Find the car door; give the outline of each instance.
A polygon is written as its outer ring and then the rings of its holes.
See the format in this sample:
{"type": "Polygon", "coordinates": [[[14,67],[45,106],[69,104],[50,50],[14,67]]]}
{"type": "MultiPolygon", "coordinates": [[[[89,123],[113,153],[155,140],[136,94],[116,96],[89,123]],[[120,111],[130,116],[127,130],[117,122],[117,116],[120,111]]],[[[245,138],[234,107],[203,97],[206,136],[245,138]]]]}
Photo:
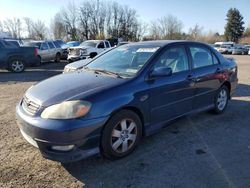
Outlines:
{"type": "Polygon", "coordinates": [[[189,50],[192,62],[193,73],[193,77],[195,90],[195,97],[193,107],[195,109],[204,108],[214,104],[214,97],[216,92],[220,86],[220,76],[222,67],[221,66],[217,57],[216,56],[209,48],[204,45],[189,45],[189,50]]]}
{"type": "Polygon", "coordinates": [[[41,57],[42,61],[49,61],[49,48],[46,42],[42,42],[40,47],[39,54],[41,57]]]}
{"type": "Polygon", "coordinates": [[[56,53],[56,49],[54,45],[51,41],[48,42],[49,50],[49,59],[51,60],[55,60],[56,53]]]}
{"type": "Polygon", "coordinates": [[[151,123],[155,124],[168,121],[184,114],[191,111],[192,109],[194,90],[192,82],[189,78],[192,73],[190,69],[190,66],[185,46],[172,46],[163,51],[160,56],[156,60],[153,69],[166,66],[172,68],[172,75],[168,77],[163,77],[157,78],[148,82],[150,89],[150,96],[151,118],[151,123]]]}

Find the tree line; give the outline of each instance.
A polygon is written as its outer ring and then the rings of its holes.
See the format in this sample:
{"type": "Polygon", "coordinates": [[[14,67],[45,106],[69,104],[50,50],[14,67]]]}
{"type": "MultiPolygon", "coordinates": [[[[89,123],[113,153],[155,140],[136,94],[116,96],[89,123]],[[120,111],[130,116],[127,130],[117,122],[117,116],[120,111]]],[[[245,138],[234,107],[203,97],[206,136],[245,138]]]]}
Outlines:
{"type": "Polygon", "coordinates": [[[77,4],[73,1],[68,3],[66,6],[62,7],[60,11],[56,13],[49,26],[47,26],[42,20],[34,20],[29,17],[8,19],[0,22],[0,31],[7,31],[14,38],[26,38],[38,40],[41,40],[49,38],[59,39],[63,39],[67,41],[74,40],[80,40],[112,38],[122,38],[126,41],[153,40],[162,39],[170,39],[197,40],[212,43],[217,41],[228,40],[236,42],[243,37],[244,41],[250,43],[250,28],[244,28],[244,24],[243,17],[237,9],[231,8],[227,13],[225,30],[224,35],[211,31],[207,33],[203,33],[203,27],[197,24],[190,28],[187,32],[183,32],[183,22],[173,15],[169,15],[153,20],[147,24],[140,21],[136,10],[125,5],[122,5],[117,2],[100,0],[83,0],[77,4]]]}

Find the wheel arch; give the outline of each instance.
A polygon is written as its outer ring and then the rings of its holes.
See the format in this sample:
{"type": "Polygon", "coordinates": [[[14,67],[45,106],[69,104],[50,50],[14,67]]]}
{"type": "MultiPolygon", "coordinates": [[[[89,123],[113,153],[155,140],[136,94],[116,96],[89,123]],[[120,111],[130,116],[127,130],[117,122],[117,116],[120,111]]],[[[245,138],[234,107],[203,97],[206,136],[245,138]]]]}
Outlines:
{"type": "Polygon", "coordinates": [[[226,86],[228,89],[230,95],[231,92],[231,83],[229,81],[225,81],[222,85],[222,86],[226,86]]]}
{"type": "Polygon", "coordinates": [[[102,134],[105,127],[106,127],[107,123],[111,117],[120,112],[120,111],[127,110],[134,112],[140,119],[142,126],[142,136],[144,137],[145,135],[144,118],[143,114],[140,109],[134,106],[125,106],[123,107],[122,107],[116,110],[111,113],[109,118],[103,127],[101,133],[102,134]]]}

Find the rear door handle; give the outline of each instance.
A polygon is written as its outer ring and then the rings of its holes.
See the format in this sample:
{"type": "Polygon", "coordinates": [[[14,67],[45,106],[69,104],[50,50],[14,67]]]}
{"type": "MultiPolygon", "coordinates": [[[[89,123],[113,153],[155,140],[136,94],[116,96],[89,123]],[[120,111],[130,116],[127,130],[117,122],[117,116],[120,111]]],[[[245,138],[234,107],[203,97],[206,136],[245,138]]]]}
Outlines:
{"type": "Polygon", "coordinates": [[[222,73],[222,69],[221,68],[217,68],[216,71],[216,73],[222,73]]]}

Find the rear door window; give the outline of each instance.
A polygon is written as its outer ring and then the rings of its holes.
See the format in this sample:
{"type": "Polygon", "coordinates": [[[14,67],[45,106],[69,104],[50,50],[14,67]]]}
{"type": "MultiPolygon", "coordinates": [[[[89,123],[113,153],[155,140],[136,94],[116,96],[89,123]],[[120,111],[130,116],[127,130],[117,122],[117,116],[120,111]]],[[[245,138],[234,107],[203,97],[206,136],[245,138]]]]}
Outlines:
{"type": "Polygon", "coordinates": [[[48,42],[48,44],[50,48],[51,49],[55,48],[54,44],[52,42],[48,42]]]}
{"type": "Polygon", "coordinates": [[[200,46],[192,46],[190,47],[189,47],[191,54],[193,65],[194,68],[197,68],[209,66],[214,64],[213,61],[212,55],[210,50],[208,48],[200,46]]]}
{"type": "Polygon", "coordinates": [[[55,41],[53,42],[56,47],[57,48],[61,48],[60,44],[58,43],[60,42],[55,41]]]}

